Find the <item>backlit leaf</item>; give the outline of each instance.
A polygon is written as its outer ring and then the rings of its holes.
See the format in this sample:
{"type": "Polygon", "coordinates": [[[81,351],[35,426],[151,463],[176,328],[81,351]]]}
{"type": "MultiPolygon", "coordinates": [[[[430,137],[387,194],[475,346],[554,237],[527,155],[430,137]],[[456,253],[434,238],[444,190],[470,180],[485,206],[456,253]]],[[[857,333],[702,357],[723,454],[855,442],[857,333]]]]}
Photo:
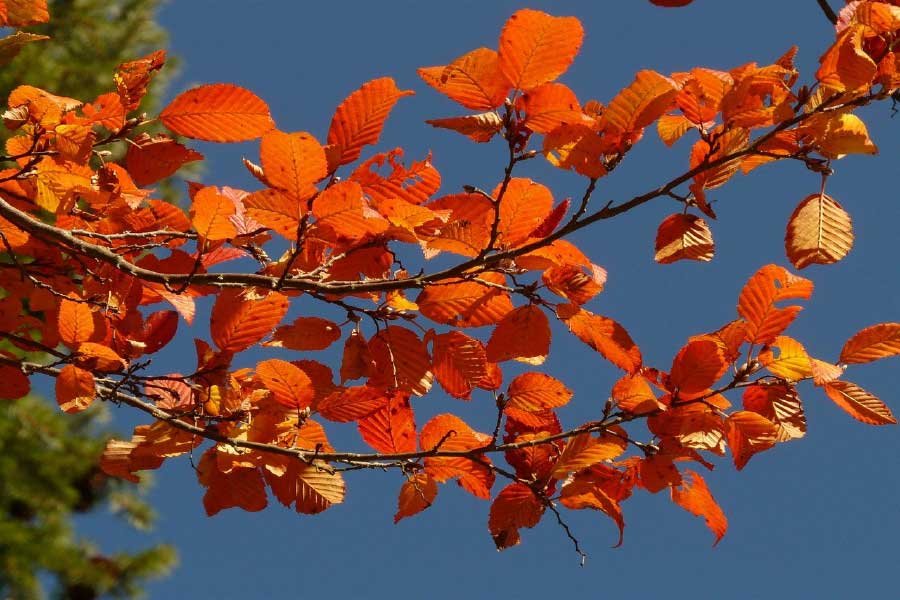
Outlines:
{"type": "Polygon", "coordinates": [[[568,69],[581,47],[584,32],[579,20],[574,17],[555,17],[537,10],[523,9],[513,14],[506,23],[501,33],[499,45],[500,69],[512,87],[523,90],[528,90],[544,83],[552,81],[568,69]]]}
{"type": "Polygon", "coordinates": [[[493,285],[505,285],[507,279],[500,273],[488,272],[470,280],[449,281],[444,285],[425,287],[415,301],[422,314],[433,321],[457,327],[475,327],[499,323],[513,308],[509,293],[493,285]],[[485,283],[477,283],[481,279],[485,283]]]}
{"type": "Polygon", "coordinates": [[[770,383],[761,382],[745,388],[743,396],[743,405],[745,410],[752,411],[760,414],[775,424],[777,428],[776,442],[781,442],[804,437],[807,430],[807,423],[802,403],[794,387],[784,383],[770,383]]]}
{"type": "Polygon", "coordinates": [[[526,113],[524,125],[536,133],[546,134],[563,124],[569,123],[591,125],[593,120],[582,112],[581,106],[574,92],[568,87],[560,83],[554,82],[544,84],[530,90],[518,99],[518,107],[526,113]]]}
{"type": "Polygon", "coordinates": [[[793,213],[788,223],[785,241],[786,252],[794,267],[800,269],[812,264],[832,264],[844,258],[849,252],[854,240],[851,217],[836,201],[826,194],[812,194],[801,201],[793,213]]]}
{"type": "Polygon", "coordinates": [[[409,394],[404,392],[395,392],[386,396],[381,407],[358,420],[358,428],[362,439],[376,451],[389,454],[415,452],[416,448],[416,429],[413,411],[409,402],[409,394]]]}
{"type": "Polygon", "coordinates": [[[900,323],[882,323],[865,328],[856,333],[845,343],[840,355],[839,361],[843,363],[862,363],[869,362],[886,357],[900,355],[900,323]]]}
{"type": "Polygon", "coordinates": [[[329,320],[318,317],[298,317],[292,324],[279,327],[275,330],[272,341],[266,342],[264,346],[282,347],[298,351],[307,351],[322,350],[328,347],[341,337],[341,330],[336,324],[329,320]]]}
{"type": "Polygon", "coordinates": [[[801,344],[789,336],[777,336],[770,346],[759,354],[758,361],[772,373],[777,376],[788,380],[797,381],[813,376],[813,371],[810,358],[801,344]],[[777,348],[779,352],[777,358],[771,348],[777,348]]]}
{"type": "Polygon", "coordinates": [[[76,348],[80,343],[90,340],[94,333],[94,316],[89,303],[74,296],[73,300],[63,299],[60,303],[58,317],[59,336],[61,341],[71,348],[76,348]]]}
{"type": "Polygon", "coordinates": [[[835,91],[854,91],[867,85],[872,81],[877,69],[877,65],[862,47],[864,27],[860,25],[853,25],[843,31],[832,46],[820,59],[821,65],[816,74],[817,78],[821,84],[835,91]]]}
{"type": "Polygon", "coordinates": [[[91,372],[67,363],[60,371],[56,379],[55,390],[57,403],[64,412],[71,413],[81,412],[90,406],[94,399],[96,394],[94,378],[91,372]]]}
{"type": "Polygon", "coordinates": [[[213,342],[223,352],[236,353],[248,349],[268,335],[278,324],[287,312],[288,298],[277,292],[271,292],[264,296],[252,292],[244,292],[236,288],[228,288],[220,292],[212,309],[210,329],[213,342]]]}
{"type": "Polygon", "coordinates": [[[433,382],[433,375],[430,357],[426,346],[416,333],[409,329],[399,326],[388,326],[377,333],[369,342],[369,350],[376,366],[369,382],[372,386],[408,390],[418,396],[423,396],[430,389],[433,382]]]}
{"type": "Polygon", "coordinates": [[[275,127],[266,103],[250,91],[234,85],[220,83],[197,87],[179,95],[160,113],[159,118],[165,127],[177,134],[196,139],[215,142],[239,142],[258,138],[275,127]]]}
{"type": "Polygon", "coordinates": [[[212,185],[201,189],[194,194],[190,211],[192,226],[202,238],[211,241],[231,239],[237,235],[237,230],[231,218],[235,213],[235,206],[233,202],[222,194],[212,185]]]}
{"type": "Polygon", "coordinates": [[[530,412],[539,412],[546,409],[557,408],[568,403],[572,397],[573,393],[557,379],[540,372],[527,372],[518,376],[510,382],[506,396],[508,407],[530,412]]]}
{"type": "Polygon", "coordinates": [[[551,334],[547,317],[539,306],[533,305],[528,305],[515,309],[506,315],[495,328],[486,346],[487,357],[488,361],[497,363],[512,359],[535,365],[542,364],[549,353],[551,334]]]}
{"type": "Polygon", "coordinates": [[[326,419],[337,422],[352,422],[368,415],[379,409],[385,404],[388,393],[378,388],[364,385],[337,389],[317,404],[317,410],[326,419]]]}
{"type": "Polygon", "coordinates": [[[270,359],[258,363],[256,367],[256,374],[259,380],[265,388],[271,391],[276,401],[283,405],[293,409],[303,409],[310,405],[314,396],[314,389],[308,375],[300,368],[286,361],[278,359],[270,359]]]}
{"type": "Polygon", "coordinates": [[[841,408],[856,420],[872,425],[896,424],[897,420],[891,411],[880,399],[851,382],[841,381],[833,381],[824,385],[825,393],[841,408]]]}
{"type": "Polygon", "coordinates": [[[499,107],[505,100],[509,91],[510,85],[501,72],[497,51],[486,48],[479,48],[464,55],[445,66],[420,68],[417,74],[430,86],[467,108],[475,110],[487,110],[499,107]]]}
{"type": "Polygon", "coordinates": [[[637,73],[634,82],[623,90],[614,98],[610,102],[603,114],[611,126],[622,132],[634,131],[645,127],[670,110],[674,101],[677,91],[673,81],[652,70],[642,70],[637,73]]]}
{"type": "Polygon", "coordinates": [[[709,388],[724,375],[728,368],[728,364],[716,342],[709,339],[698,339],[690,342],[682,348],[673,360],[669,380],[672,390],[677,390],[680,398],[686,399],[709,388]]]}
{"type": "Polygon", "coordinates": [[[459,331],[450,331],[433,337],[434,374],[443,389],[451,396],[466,400],[470,399],[472,390],[478,386],[488,375],[486,352],[482,342],[459,331]]]}
{"type": "Polygon", "coordinates": [[[496,497],[492,503],[489,515],[488,527],[497,549],[501,550],[516,545],[520,542],[519,528],[532,528],[539,522],[544,511],[544,505],[530,488],[522,483],[515,482],[506,486],[496,497]]]}
{"type": "Polygon", "coordinates": [[[659,226],[656,238],[655,247],[656,253],[654,258],[658,263],[666,264],[685,259],[701,261],[708,261],[712,260],[715,248],[711,232],[706,222],[701,218],[691,214],[677,213],[669,216],[659,226]]]}
{"type": "Polygon", "coordinates": [[[615,365],[630,373],[634,373],[640,368],[642,361],[640,350],[623,327],[611,319],[591,313],[574,305],[562,305],[557,308],[557,315],[569,328],[572,333],[615,365]]]}
{"type": "Polygon", "coordinates": [[[591,128],[582,124],[565,124],[556,128],[544,137],[542,152],[549,162],[562,170],[572,170],[589,178],[600,178],[608,172],[606,166],[601,160],[605,147],[601,137],[591,128]]]}
{"type": "Polygon", "coordinates": [[[385,122],[392,108],[401,97],[415,94],[410,90],[399,90],[393,79],[386,77],[368,82],[352,93],[339,105],[332,119],[326,143],[337,146],[339,152],[338,165],[348,164],[360,157],[362,146],[374,144],[378,141],[385,122]]]}
{"type": "Polygon", "coordinates": [[[307,199],[316,192],[314,184],[325,177],[328,171],[328,167],[324,150],[317,140],[310,133],[302,132],[288,134],[277,130],[271,130],[262,137],[260,148],[260,157],[266,180],[271,187],[283,190],[293,199],[298,202],[307,199]]]}
{"type": "Polygon", "coordinates": [[[419,513],[432,505],[438,493],[437,484],[433,478],[426,473],[421,472],[410,476],[401,487],[398,500],[398,510],[394,517],[394,524],[402,519],[419,513]]]}
{"type": "Polygon", "coordinates": [[[747,340],[752,343],[769,344],[790,325],[802,308],[798,306],[778,307],[774,303],[787,299],[809,299],[813,290],[813,282],[792,274],[782,267],[775,265],[768,265],[763,267],[752,276],[742,290],[738,302],[738,312],[746,321],[747,340]]]}
{"type": "Polygon", "coordinates": [[[738,411],[731,414],[726,421],[727,427],[727,440],[732,453],[735,466],[737,470],[742,470],[752,456],[772,447],[777,442],[777,429],[774,423],[757,413],[749,411],[738,411]]]}
{"type": "MultiPolygon", "coordinates": [[[[598,436],[587,433],[577,435],[569,438],[563,451],[557,460],[552,474],[555,479],[563,479],[570,472],[579,471],[604,461],[615,459],[625,452],[627,445],[626,440],[619,436],[604,432],[598,436]]],[[[617,433],[625,433],[620,429],[617,433]]]]}
{"type": "Polygon", "coordinates": [[[134,181],[138,186],[145,187],[173,175],[180,167],[189,162],[203,160],[203,155],[196,151],[188,148],[167,136],[161,134],[154,136],[142,136],[135,139],[133,144],[129,144],[125,158],[125,164],[134,181]]]}
{"type": "MultiPolygon", "coordinates": [[[[500,204],[499,241],[503,246],[513,248],[523,244],[529,239],[531,233],[542,224],[545,219],[549,216],[553,208],[553,199],[552,194],[546,186],[525,178],[512,178],[509,182],[501,199],[500,204]]],[[[499,196],[501,185],[492,192],[495,198],[499,196]]]]}
{"type": "Polygon", "coordinates": [[[479,143],[489,142],[502,128],[502,119],[494,112],[487,112],[479,114],[439,119],[426,120],[426,123],[434,127],[452,130],[462,134],[479,143]]]}
{"type": "Polygon", "coordinates": [[[683,473],[686,477],[681,485],[670,488],[673,502],[693,514],[704,518],[706,524],[716,537],[713,546],[717,545],[727,531],[727,519],[720,507],[711,494],[702,476],[694,471],[687,470],[683,473]]]}

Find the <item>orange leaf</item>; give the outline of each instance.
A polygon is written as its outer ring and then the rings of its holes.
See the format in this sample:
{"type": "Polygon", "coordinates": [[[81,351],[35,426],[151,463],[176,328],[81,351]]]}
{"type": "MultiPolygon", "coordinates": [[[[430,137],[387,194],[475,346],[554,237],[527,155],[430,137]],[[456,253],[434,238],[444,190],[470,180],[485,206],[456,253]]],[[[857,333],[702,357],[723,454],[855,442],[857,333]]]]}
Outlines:
{"type": "Polygon", "coordinates": [[[562,406],[568,403],[574,394],[558,380],[548,375],[537,372],[527,372],[516,377],[509,385],[506,396],[508,407],[530,412],[537,412],[562,406]]]}
{"type": "Polygon", "coordinates": [[[474,141],[480,143],[489,142],[502,128],[502,119],[494,112],[486,112],[478,114],[439,119],[426,120],[426,123],[434,127],[452,130],[468,137],[474,141]]]}
{"type": "Polygon", "coordinates": [[[274,347],[284,347],[292,350],[303,351],[323,350],[339,339],[341,335],[341,331],[338,325],[329,320],[316,317],[299,317],[292,324],[279,327],[275,330],[272,341],[266,342],[263,346],[274,347]]]}
{"type": "Polygon", "coordinates": [[[370,414],[382,407],[386,401],[387,393],[383,390],[364,385],[342,389],[338,389],[318,403],[317,410],[326,419],[337,422],[349,422],[357,420],[370,414]]]}
{"type": "Polygon", "coordinates": [[[864,363],[891,356],[900,355],[900,323],[883,323],[868,327],[856,333],[845,343],[840,355],[839,361],[843,363],[864,363]]]}
{"type": "Polygon", "coordinates": [[[348,380],[352,380],[370,376],[374,371],[375,365],[368,348],[368,344],[360,332],[354,329],[345,341],[340,371],[341,381],[342,383],[348,380]]]}
{"type": "Polygon", "coordinates": [[[67,346],[74,349],[80,344],[89,340],[94,335],[94,318],[90,304],[73,295],[73,300],[63,299],[60,303],[58,317],[59,339],[67,346]]]}
{"type": "Polygon", "coordinates": [[[126,368],[129,364],[113,350],[103,344],[91,342],[83,342],[77,347],[75,364],[85,369],[94,371],[107,372],[117,372],[126,368]]]}
{"type": "Polygon", "coordinates": [[[781,442],[804,437],[807,430],[806,418],[802,403],[794,387],[783,383],[758,383],[746,388],[743,395],[743,405],[746,410],[758,413],[773,422],[777,428],[776,442],[781,442]]]}
{"type": "Polygon", "coordinates": [[[360,88],[349,95],[338,107],[332,119],[326,143],[336,145],[339,150],[338,162],[328,170],[333,171],[336,167],[356,160],[360,156],[362,146],[377,143],[386,119],[399,98],[415,94],[410,90],[399,90],[393,79],[387,77],[367,82],[360,88]]]}
{"type": "Polygon", "coordinates": [[[299,202],[312,196],[316,191],[314,184],[327,175],[328,167],[324,150],[317,140],[310,133],[302,132],[288,134],[277,130],[271,130],[262,137],[260,148],[260,158],[268,186],[283,190],[295,201],[299,202]]]}
{"type": "Polygon", "coordinates": [[[642,361],[640,350],[623,327],[611,319],[591,313],[574,305],[560,305],[557,309],[557,317],[564,321],[572,333],[615,365],[630,373],[634,373],[640,368],[642,361]]]}
{"type": "Polygon", "coordinates": [[[512,87],[522,90],[528,90],[544,83],[552,81],[568,69],[581,47],[584,33],[580,21],[574,17],[555,17],[539,11],[528,9],[523,9],[514,13],[506,23],[501,33],[499,45],[500,69],[512,87]]]}
{"type": "MultiPolygon", "coordinates": [[[[552,473],[553,478],[562,479],[570,472],[582,470],[601,462],[614,459],[624,453],[627,447],[627,441],[621,437],[607,433],[597,436],[586,433],[574,436],[568,440],[564,449],[557,460],[552,473]]],[[[624,433],[621,429],[618,433],[624,433]]]]}
{"type": "Polygon", "coordinates": [[[194,194],[190,212],[192,225],[199,236],[207,240],[212,241],[231,239],[237,235],[237,229],[230,218],[235,214],[235,206],[233,202],[222,194],[212,185],[201,189],[194,194]]]}
{"type": "Polygon", "coordinates": [[[21,27],[41,23],[47,23],[50,19],[47,0],[4,0],[0,5],[0,26],[9,27],[21,27]]]}
{"type": "Polygon", "coordinates": [[[636,414],[645,414],[662,408],[647,380],[639,374],[625,375],[614,384],[611,394],[620,408],[625,411],[636,414]]]}
{"type": "Polygon", "coordinates": [[[123,63],[117,67],[113,77],[122,106],[125,112],[130,112],[138,108],[147,91],[151,75],[162,68],[167,54],[163,50],[159,50],[139,59],[123,63]]]}
{"type": "Polygon", "coordinates": [[[719,506],[711,494],[702,476],[694,471],[686,470],[684,473],[689,480],[683,480],[680,486],[670,488],[673,502],[693,514],[704,518],[707,526],[716,537],[713,546],[717,545],[727,531],[727,519],[719,506]]]}
{"type": "Polygon", "coordinates": [[[129,144],[125,159],[125,164],[135,183],[139,186],[144,187],[171,176],[184,164],[199,160],[203,160],[204,156],[192,149],[186,147],[167,136],[161,134],[154,136],[143,135],[135,139],[133,144],[129,144]]]}
{"type": "Polygon", "coordinates": [[[412,516],[424,510],[432,505],[438,493],[437,483],[431,476],[424,472],[420,472],[410,476],[401,487],[398,500],[398,510],[394,517],[394,524],[406,517],[412,516]]]}
{"type": "Polygon", "coordinates": [[[475,110],[488,110],[501,106],[508,95],[510,86],[500,71],[499,58],[496,51],[486,48],[479,48],[464,55],[445,66],[419,68],[418,74],[427,84],[467,108],[475,110]]]}
{"type": "Polygon", "coordinates": [[[250,91],[230,84],[212,84],[195,88],[179,95],[160,113],[159,118],[165,127],[177,134],[196,139],[215,142],[235,142],[246,141],[258,138],[275,127],[266,103],[250,91]]]}
{"type": "Polygon", "coordinates": [[[533,305],[528,305],[515,309],[506,315],[495,328],[486,346],[487,357],[488,361],[497,363],[512,359],[534,365],[539,365],[543,363],[549,353],[551,334],[547,317],[539,306],[533,305]]]}
{"type": "Polygon", "coordinates": [[[603,488],[600,484],[589,479],[576,477],[562,487],[560,495],[560,503],[567,508],[575,510],[590,508],[603,512],[615,522],[619,532],[617,547],[623,543],[624,520],[619,502],[612,498],[603,488]]]}
{"type": "Polygon", "coordinates": [[[670,147],[688,131],[694,127],[693,123],[685,117],[681,115],[662,115],[657,122],[657,131],[661,140],[670,147]]]}
{"type": "Polygon", "coordinates": [[[574,304],[580,305],[589,301],[602,291],[606,278],[606,271],[598,267],[593,269],[589,275],[583,268],[570,265],[565,266],[555,266],[543,271],[542,280],[547,288],[574,304]]]}
{"type": "Polygon", "coordinates": [[[565,170],[572,170],[584,176],[592,178],[600,178],[606,174],[607,170],[602,158],[606,150],[604,143],[599,134],[589,127],[582,124],[565,124],[558,127],[544,137],[542,152],[547,160],[556,167],[565,170]]]}
{"type": "Polygon", "coordinates": [[[544,505],[531,489],[522,483],[515,482],[506,486],[493,501],[490,509],[488,527],[497,549],[501,550],[516,545],[520,542],[519,528],[531,528],[538,524],[545,509],[544,505]]]}
{"type": "Polygon", "coordinates": [[[269,334],[281,320],[287,311],[289,305],[287,297],[275,291],[263,296],[252,291],[245,291],[235,288],[221,290],[211,312],[210,330],[213,341],[222,352],[235,353],[248,349],[269,334]]]}
{"type": "Polygon", "coordinates": [[[96,394],[94,378],[91,373],[72,364],[66,364],[60,371],[57,377],[55,386],[56,400],[62,410],[67,413],[73,413],[80,412],[88,408],[94,400],[96,394]]]}
{"type": "Polygon", "coordinates": [[[839,381],[833,381],[824,385],[825,391],[829,398],[852,417],[857,420],[870,425],[896,424],[897,421],[891,411],[880,399],[851,382],[839,381]]]}
{"type": "Polygon", "coordinates": [[[731,414],[726,421],[727,429],[727,440],[732,452],[735,466],[737,470],[742,470],[752,456],[773,447],[777,440],[777,429],[775,424],[756,412],[746,411],[738,411],[731,414]]]}
{"type": "Polygon", "coordinates": [[[197,467],[198,480],[206,489],[203,500],[204,507],[208,516],[212,516],[224,509],[231,508],[241,508],[250,512],[256,512],[264,509],[268,503],[263,478],[258,468],[234,468],[227,472],[220,470],[218,465],[216,447],[208,449],[203,455],[197,467]]]}
{"type": "Polygon", "coordinates": [[[277,459],[270,458],[265,466],[264,475],[275,497],[285,506],[295,505],[295,510],[302,514],[318,514],[335,504],[342,503],[347,489],[340,473],[332,472],[318,460],[310,464],[305,464],[295,459],[287,457],[277,457],[277,459]]]}
{"type": "Polygon", "coordinates": [[[30,382],[27,376],[18,368],[12,365],[5,364],[0,366],[0,381],[3,381],[3,385],[0,389],[0,399],[14,400],[26,396],[30,391],[30,382]]]}
{"type": "Polygon", "coordinates": [[[672,390],[677,391],[681,399],[688,399],[692,396],[703,393],[722,377],[728,368],[728,364],[725,360],[722,351],[714,340],[707,339],[698,339],[690,342],[680,350],[673,361],[669,378],[669,382],[672,390]]]}
{"type": "MultiPolygon", "coordinates": [[[[490,436],[473,431],[462,419],[453,415],[444,414],[433,417],[422,429],[420,435],[420,449],[427,450],[465,451],[483,447],[490,440],[490,436]]],[[[458,477],[461,486],[477,497],[485,499],[490,498],[490,490],[495,478],[494,473],[483,464],[463,457],[425,458],[425,471],[437,481],[442,482],[458,477]]],[[[489,463],[489,458],[479,455],[480,462],[489,463]]]]}
{"type": "Polygon", "coordinates": [[[776,307],[775,302],[787,299],[809,299],[813,290],[813,282],[792,274],[782,267],[775,265],[768,265],[763,267],[752,276],[742,290],[740,295],[737,310],[746,321],[747,342],[769,344],[790,325],[802,308],[798,306],[790,306],[783,308],[776,307]]]}
{"type": "Polygon", "coordinates": [[[863,36],[865,27],[857,23],[846,28],[831,47],[820,59],[821,65],[817,72],[816,77],[822,85],[827,87],[834,91],[854,91],[870,84],[877,71],[877,65],[863,48],[863,36]]]}
{"type": "Polygon", "coordinates": [[[326,189],[318,195],[313,203],[312,211],[317,219],[316,224],[321,236],[328,241],[339,242],[355,242],[385,231],[390,224],[370,207],[364,198],[361,186],[353,181],[342,181],[326,189]]]}
{"type": "Polygon", "coordinates": [[[493,196],[500,200],[499,240],[502,246],[513,248],[521,245],[529,239],[532,232],[539,227],[550,214],[553,209],[553,199],[551,191],[545,186],[529,179],[519,178],[514,178],[509,181],[501,199],[499,195],[503,186],[498,186],[493,192],[493,196]]]}
{"type": "Polygon", "coordinates": [[[662,264],[667,264],[685,259],[710,262],[714,254],[714,244],[711,232],[707,224],[702,218],[689,214],[677,213],[669,216],[659,226],[656,238],[655,247],[656,253],[653,259],[662,264]]]}
{"type": "Polygon", "coordinates": [[[304,212],[303,204],[283,193],[273,189],[263,189],[244,197],[242,201],[250,218],[273,230],[287,239],[292,241],[296,240],[301,216],[304,212]]]}
{"type": "Polygon", "coordinates": [[[617,96],[611,100],[603,114],[611,126],[620,132],[628,132],[638,130],[648,125],[670,110],[673,104],[677,93],[677,89],[673,81],[652,70],[642,70],[637,73],[633,83],[619,92],[617,96]]]}
{"type": "Polygon", "coordinates": [[[813,371],[810,357],[799,342],[787,336],[778,336],[768,345],[779,350],[779,355],[776,359],[770,347],[759,353],[759,362],[775,375],[788,380],[797,381],[812,377],[813,371]]]}
{"type": "Polygon", "coordinates": [[[369,350],[376,366],[374,372],[369,380],[370,384],[377,387],[405,389],[418,396],[423,396],[431,387],[433,380],[433,373],[431,369],[431,360],[426,346],[416,333],[406,328],[398,326],[388,326],[376,334],[369,342],[369,350]]]}
{"type": "Polygon", "coordinates": [[[468,400],[471,396],[471,392],[483,380],[488,377],[486,352],[482,342],[459,331],[450,331],[446,333],[434,336],[433,341],[434,373],[437,380],[446,392],[453,397],[468,400]]]}
{"type": "Polygon", "coordinates": [[[270,359],[260,362],[256,367],[256,375],[265,388],[271,391],[276,401],[291,408],[302,409],[310,405],[314,396],[314,389],[308,375],[300,368],[286,361],[275,359],[270,359]]]}
{"type": "Polygon", "coordinates": [[[514,309],[508,292],[493,286],[506,284],[505,275],[493,272],[486,272],[470,280],[448,281],[445,285],[435,286],[426,286],[415,301],[423,315],[435,322],[456,327],[475,327],[498,323],[514,309]],[[482,279],[486,284],[479,283],[482,279]]]}
{"type": "Polygon", "coordinates": [[[785,247],[787,255],[794,267],[800,269],[812,264],[832,264],[844,258],[849,252],[854,240],[851,217],[834,199],[825,194],[811,194],[801,201],[794,211],[789,220],[785,237],[785,247]]]}
{"type": "Polygon", "coordinates": [[[416,452],[416,428],[414,418],[414,414],[409,402],[409,394],[405,392],[396,392],[387,395],[381,407],[358,420],[358,429],[363,440],[378,452],[390,454],[416,452]]]}
{"type": "Polygon", "coordinates": [[[518,108],[526,113],[524,125],[534,132],[543,134],[547,134],[559,126],[565,123],[591,125],[593,120],[582,112],[581,106],[574,92],[563,84],[554,82],[544,84],[530,90],[518,99],[518,108]]]}

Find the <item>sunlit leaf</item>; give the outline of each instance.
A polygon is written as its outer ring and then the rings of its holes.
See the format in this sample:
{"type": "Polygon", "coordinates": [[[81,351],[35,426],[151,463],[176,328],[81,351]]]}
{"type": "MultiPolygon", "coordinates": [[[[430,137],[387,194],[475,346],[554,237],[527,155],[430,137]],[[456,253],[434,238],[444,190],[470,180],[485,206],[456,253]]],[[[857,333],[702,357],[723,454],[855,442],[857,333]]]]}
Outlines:
{"type": "Polygon", "coordinates": [[[260,137],[275,126],[265,102],[248,90],[234,85],[221,83],[201,86],[178,95],[159,115],[160,121],[170,130],[177,134],[196,139],[215,142],[235,142],[251,140],[260,137]]]}

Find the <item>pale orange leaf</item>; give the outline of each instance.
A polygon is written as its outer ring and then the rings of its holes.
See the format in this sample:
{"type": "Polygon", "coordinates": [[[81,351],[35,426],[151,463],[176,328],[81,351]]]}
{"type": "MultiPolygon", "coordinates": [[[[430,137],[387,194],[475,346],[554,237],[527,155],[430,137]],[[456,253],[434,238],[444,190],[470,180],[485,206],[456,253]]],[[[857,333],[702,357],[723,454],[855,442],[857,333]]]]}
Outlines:
{"type": "Polygon", "coordinates": [[[656,237],[655,248],[656,252],[654,258],[659,263],[666,264],[685,259],[710,262],[713,257],[715,248],[711,232],[706,222],[701,218],[695,215],[680,213],[669,215],[659,226],[656,237]]]}
{"type": "Polygon", "coordinates": [[[880,399],[851,382],[839,381],[833,381],[824,385],[824,389],[829,398],[852,417],[857,420],[870,425],[896,424],[897,420],[891,411],[880,399]]]}
{"type": "Polygon", "coordinates": [[[801,201],[794,211],[789,220],[785,237],[786,252],[794,267],[800,269],[812,264],[833,264],[846,256],[852,247],[854,239],[851,217],[834,199],[825,194],[811,194],[801,201]]]}
{"type": "Polygon", "coordinates": [[[848,339],[841,351],[839,361],[843,363],[864,363],[891,356],[900,355],[900,323],[881,323],[861,330],[848,339]]]}

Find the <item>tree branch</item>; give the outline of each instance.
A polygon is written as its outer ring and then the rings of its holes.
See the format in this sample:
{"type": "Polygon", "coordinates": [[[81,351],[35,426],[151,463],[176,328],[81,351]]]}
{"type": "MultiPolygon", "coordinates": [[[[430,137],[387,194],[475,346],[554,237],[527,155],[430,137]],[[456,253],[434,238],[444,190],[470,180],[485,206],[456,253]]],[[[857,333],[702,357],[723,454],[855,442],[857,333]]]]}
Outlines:
{"type": "Polygon", "coordinates": [[[838,16],[829,4],[827,0],[817,0],[817,3],[827,19],[833,24],[836,24],[838,20],[838,16]]]}

